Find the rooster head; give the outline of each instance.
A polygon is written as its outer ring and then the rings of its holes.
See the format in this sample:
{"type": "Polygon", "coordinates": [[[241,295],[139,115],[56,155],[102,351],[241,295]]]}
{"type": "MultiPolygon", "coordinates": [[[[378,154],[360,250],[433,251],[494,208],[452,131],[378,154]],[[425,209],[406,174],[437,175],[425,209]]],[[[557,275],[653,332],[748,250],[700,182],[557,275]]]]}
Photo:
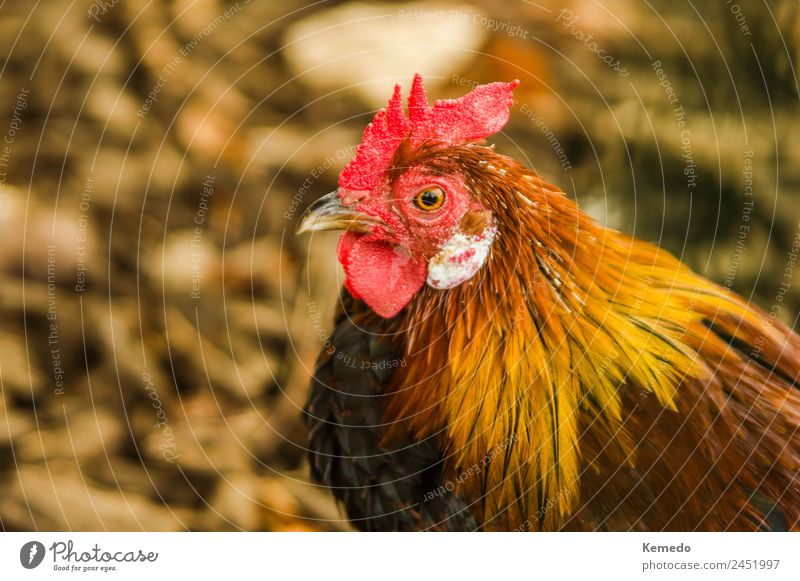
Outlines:
{"type": "Polygon", "coordinates": [[[406,116],[401,103],[401,88],[397,85],[387,107],[378,111],[364,133],[355,155],[339,176],[339,188],[311,205],[299,223],[298,232],[337,229],[345,231],[339,242],[338,256],[345,272],[345,285],[353,297],[363,299],[380,317],[392,317],[401,311],[425,284],[437,289],[457,287],[477,274],[488,257],[497,231],[493,214],[471,194],[467,176],[450,169],[440,154],[444,148],[468,144],[497,132],[507,123],[512,102],[512,91],[519,82],[483,84],[459,99],[441,100],[429,106],[421,75],[414,76],[406,116]]]}

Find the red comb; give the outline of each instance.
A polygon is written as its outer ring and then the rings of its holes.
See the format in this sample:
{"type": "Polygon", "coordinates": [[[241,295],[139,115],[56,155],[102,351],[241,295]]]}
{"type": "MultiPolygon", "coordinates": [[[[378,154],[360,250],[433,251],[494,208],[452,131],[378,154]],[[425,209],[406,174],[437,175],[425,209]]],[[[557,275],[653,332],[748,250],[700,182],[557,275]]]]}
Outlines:
{"type": "Polygon", "coordinates": [[[404,113],[401,102],[401,87],[397,84],[387,107],[378,111],[369,125],[365,128],[361,144],[357,148],[355,155],[339,176],[339,187],[354,190],[370,190],[378,185],[400,142],[409,135],[413,145],[429,140],[452,144],[483,138],[499,131],[508,121],[510,108],[513,102],[512,91],[519,83],[518,79],[509,83],[497,82],[476,87],[473,91],[458,99],[437,100],[432,108],[428,103],[421,75],[416,73],[408,101],[408,118],[404,113]]]}

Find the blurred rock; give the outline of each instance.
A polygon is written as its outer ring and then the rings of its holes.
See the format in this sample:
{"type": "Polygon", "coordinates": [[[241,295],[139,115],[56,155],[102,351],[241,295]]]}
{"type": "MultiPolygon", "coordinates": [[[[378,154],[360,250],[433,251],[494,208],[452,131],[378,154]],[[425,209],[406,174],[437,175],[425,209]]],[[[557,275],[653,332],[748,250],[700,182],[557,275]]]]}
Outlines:
{"type": "Polygon", "coordinates": [[[282,251],[279,245],[269,238],[262,238],[254,240],[246,241],[234,247],[224,251],[224,277],[226,289],[246,295],[263,296],[273,296],[279,294],[282,288],[284,293],[293,294],[293,287],[295,282],[291,275],[295,272],[296,268],[287,253],[282,251]]]}
{"type": "Polygon", "coordinates": [[[168,235],[161,252],[155,251],[148,259],[148,269],[154,280],[161,280],[167,292],[182,296],[184,298],[199,297],[201,292],[214,292],[207,289],[215,288],[220,276],[221,254],[203,231],[186,230],[168,235]]]}
{"type": "Polygon", "coordinates": [[[17,438],[14,444],[15,452],[23,462],[49,462],[55,459],[78,459],[78,463],[91,463],[107,456],[112,456],[117,453],[122,434],[122,424],[104,408],[99,409],[86,409],[79,412],[66,414],[64,420],[68,425],[67,429],[59,428],[51,430],[41,429],[26,434],[17,438]]]}
{"type": "Polygon", "coordinates": [[[12,444],[17,442],[20,437],[33,432],[34,426],[33,420],[26,414],[17,411],[12,407],[6,403],[5,391],[0,398],[0,449],[5,457],[11,460],[11,453],[12,444]]]}
{"type": "MultiPolygon", "coordinates": [[[[315,183],[322,182],[335,183],[339,173],[346,163],[350,160],[361,137],[360,133],[346,127],[334,126],[325,127],[319,134],[309,135],[304,127],[287,123],[277,127],[258,127],[251,130],[246,138],[248,156],[252,163],[284,171],[290,170],[300,175],[309,177],[315,183]]],[[[327,192],[318,191],[319,196],[327,192]]],[[[299,180],[298,188],[304,180],[299,180]]]]}
{"type": "Polygon", "coordinates": [[[2,382],[2,388],[5,393],[12,394],[23,399],[30,400],[42,390],[46,376],[38,367],[30,365],[31,356],[28,351],[24,337],[14,335],[0,331],[0,378],[2,382]]]}
{"type": "MultiPolygon", "coordinates": [[[[210,507],[224,519],[229,524],[240,530],[257,530],[260,524],[259,513],[261,509],[258,502],[258,495],[260,484],[259,479],[247,472],[226,474],[224,479],[219,483],[217,490],[210,500],[210,507]]],[[[214,529],[226,528],[224,525],[214,529]]]]}
{"type": "Polygon", "coordinates": [[[488,38],[488,29],[473,21],[474,7],[463,4],[431,5],[427,3],[388,4],[347,3],[340,6],[313,14],[288,27],[284,37],[284,53],[293,73],[316,91],[352,90],[374,108],[385,106],[394,82],[401,82],[407,89],[415,72],[425,74],[427,91],[437,93],[442,85],[449,83],[453,70],[463,70],[488,38]]]}
{"type": "Polygon", "coordinates": [[[253,456],[246,443],[253,435],[246,430],[238,431],[233,427],[232,418],[225,418],[220,409],[220,404],[212,394],[204,393],[188,399],[184,400],[182,408],[166,410],[166,421],[157,422],[154,418],[153,426],[145,436],[143,449],[149,458],[178,466],[183,470],[217,476],[233,471],[247,471],[253,456]]]}
{"type": "Polygon", "coordinates": [[[4,234],[4,241],[0,249],[0,271],[13,272],[21,269],[24,261],[26,275],[41,281],[71,286],[74,282],[79,265],[87,268],[97,266],[97,241],[88,204],[82,213],[80,193],[70,198],[70,204],[64,199],[60,208],[54,210],[41,202],[36,192],[25,193],[21,189],[3,184],[0,202],[0,229],[4,234]],[[25,232],[21,225],[28,225],[25,232]]]}
{"type": "Polygon", "coordinates": [[[183,530],[187,515],[185,511],[173,510],[134,493],[102,487],[88,480],[76,469],[73,460],[51,462],[46,466],[20,464],[11,487],[0,499],[0,509],[5,527],[14,530],[91,531],[172,531],[183,530]]]}

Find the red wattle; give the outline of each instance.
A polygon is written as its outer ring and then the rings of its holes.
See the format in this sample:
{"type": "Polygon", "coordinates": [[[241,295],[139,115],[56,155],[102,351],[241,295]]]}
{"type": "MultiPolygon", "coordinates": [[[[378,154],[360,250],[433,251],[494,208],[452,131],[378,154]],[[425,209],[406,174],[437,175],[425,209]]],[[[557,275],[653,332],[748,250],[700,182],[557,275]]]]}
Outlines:
{"type": "Polygon", "coordinates": [[[368,236],[348,232],[343,235],[338,246],[338,257],[345,270],[345,286],[354,298],[364,300],[371,309],[380,316],[387,318],[393,317],[403,309],[424,284],[427,276],[427,266],[424,260],[415,259],[411,257],[401,248],[380,240],[370,240],[368,236]]]}

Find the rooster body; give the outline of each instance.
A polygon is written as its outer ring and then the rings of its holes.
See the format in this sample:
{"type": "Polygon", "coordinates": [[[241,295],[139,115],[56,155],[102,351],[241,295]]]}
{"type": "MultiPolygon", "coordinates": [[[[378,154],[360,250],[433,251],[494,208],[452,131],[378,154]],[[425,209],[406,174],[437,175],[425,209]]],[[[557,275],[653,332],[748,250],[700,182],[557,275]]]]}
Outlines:
{"type": "Polygon", "coordinates": [[[357,528],[372,530],[797,530],[800,520],[800,338],[777,319],[696,274],[659,247],[597,225],[555,186],[479,141],[505,124],[515,83],[484,85],[461,99],[428,106],[420,76],[416,76],[406,119],[399,104],[399,89],[369,127],[353,161],[342,173],[338,192],[310,208],[301,229],[346,228],[338,249],[347,276],[330,344],[318,361],[307,408],[312,474],[341,500],[357,528]]]}

